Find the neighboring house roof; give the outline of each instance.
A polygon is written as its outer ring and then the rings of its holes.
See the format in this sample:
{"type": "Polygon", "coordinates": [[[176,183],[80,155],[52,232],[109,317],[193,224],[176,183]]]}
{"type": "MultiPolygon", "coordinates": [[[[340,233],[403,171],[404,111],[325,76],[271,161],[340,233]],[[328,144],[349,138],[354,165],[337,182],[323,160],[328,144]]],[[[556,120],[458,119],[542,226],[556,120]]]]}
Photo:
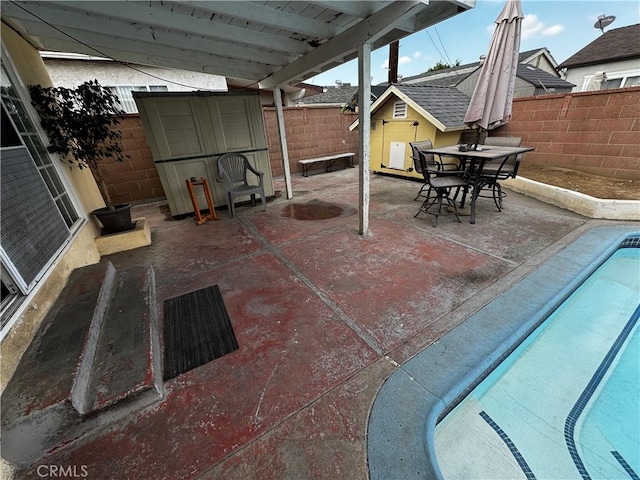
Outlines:
{"type": "MultiPolygon", "coordinates": [[[[326,91],[322,93],[307,97],[299,101],[298,104],[329,104],[334,105],[338,104],[342,106],[346,105],[357,106],[358,88],[357,86],[343,86],[341,87],[325,87],[326,91]]],[[[375,86],[371,86],[371,101],[373,102],[386,90],[387,86],[385,85],[377,85],[375,86]]]]}
{"type": "Polygon", "coordinates": [[[572,88],[576,85],[547,72],[531,65],[521,63],[518,66],[516,76],[524,80],[538,88],[548,89],[549,88],[572,88]]]}
{"type": "MultiPolygon", "coordinates": [[[[464,118],[471,98],[453,87],[444,87],[428,85],[417,85],[393,84],[371,105],[371,113],[374,114],[390,97],[394,95],[405,102],[421,115],[435,125],[439,130],[444,131],[460,130],[465,128],[464,118]]],[[[358,119],[350,127],[350,131],[358,126],[358,119]]]]}
{"type": "Polygon", "coordinates": [[[347,104],[358,90],[358,86],[343,86],[341,87],[326,87],[324,92],[309,96],[299,100],[297,104],[321,104],[342,105],[347,104]]]}
{"type": "Polygon", "coordinates": [[[559,69],[610,63],[616,61],[627,59],[640,58],[640,24],[636,24],[625,27],[610,30],[606,32],[563,62],[557,67],[559,69]]]}
{"type": "MultiPolygon", "coordinates": [[[[464,80],[480,66],[482,62],[475,62],[432,71],[424,72],[414,76],[403,78],[401,83],[405,84],[428,83],[429,85],[446,86],[455,86],[464,80]]],[[[544,55],[555,68],[558,64],[545,47],[535,49],[522,52],[519,53],[519,63],[528,63],[534,61],[536,57],[544,55]]]]}
{"type": "Polygon", "coordinates": [[[466,64],[438,70],[426,72],[418,75],[403,78],[401,83],[406,84],[412,84],[428,82],[430,85],[439,86],[455,86],[463,80],[477,68],[480,64],[480,62],[473,62],[475,63],[466,64]]]}
{"type": "Polygon", "coordinates": [[[531,63],[535,61],[537,57],[542,56],[546,57],[551,64],[557,69],[558,64],[557,62],[546,47],[543,47],[522,52],[519,52],[519,63],[531,63]]]}

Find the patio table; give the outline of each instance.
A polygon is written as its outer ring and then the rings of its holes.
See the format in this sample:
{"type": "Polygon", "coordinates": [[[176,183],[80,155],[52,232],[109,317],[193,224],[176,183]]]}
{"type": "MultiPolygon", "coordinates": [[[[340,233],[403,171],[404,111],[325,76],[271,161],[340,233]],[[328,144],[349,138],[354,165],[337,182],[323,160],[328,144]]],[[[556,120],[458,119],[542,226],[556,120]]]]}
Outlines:
{"type": "MultiPolygon", "coordinates": [[[[460,168],[466,170],[469,174],[469,184],[472,188],[471,197],[471,206],[470,223],[475,225],[475,215],[476,203],[480,190],[478,187],[482,171],[486,162],[499,160],[514,155],[520,154],[535,150],[530,147],[516,147],[488,146],[480,145],[477,150],[461,151],[458,145],[434,148],[424,150],[424,153],[429,153],[441,156],[448,156],[456,158],[460,160],[460,168]]],[[[461,208],[465,207],[466,191],[465,190],[461,203],[461,208]]]]}

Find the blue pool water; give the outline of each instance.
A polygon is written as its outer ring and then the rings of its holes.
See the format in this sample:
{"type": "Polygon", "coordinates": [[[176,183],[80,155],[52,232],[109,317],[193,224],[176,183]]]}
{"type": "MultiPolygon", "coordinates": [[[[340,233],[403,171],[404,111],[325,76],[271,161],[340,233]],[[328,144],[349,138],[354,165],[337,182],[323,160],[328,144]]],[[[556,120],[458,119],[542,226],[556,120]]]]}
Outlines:
{"type": "Polygon", "coordinates": [[[539,327],[453,410],[436,426],[435,447],[439,465],[445,478],[637,479],[640,472],[640,335],[638,331],[640,312],[640,248],[620,248],[602,265],[539,327]]]}

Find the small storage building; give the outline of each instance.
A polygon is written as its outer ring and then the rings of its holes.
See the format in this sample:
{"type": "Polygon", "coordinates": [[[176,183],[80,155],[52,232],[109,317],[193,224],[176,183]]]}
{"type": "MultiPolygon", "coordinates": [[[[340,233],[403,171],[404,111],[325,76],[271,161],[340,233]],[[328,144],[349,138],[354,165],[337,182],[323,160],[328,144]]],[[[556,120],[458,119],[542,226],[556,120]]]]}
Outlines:
{"type": "MultiPolygon", "coordinates": [[[[202,92],[134,92],[134,96],[152,155],[173,216],[194,212],[185,181],[191,177],[207,179],[215,206],[227,205],[225,186],[218,174],[217,162],[219,157],[228,152],[236,152],[244,154],[255,168],[264,173],[264,187],[266,196],[274,196],[274,190],[260,100],[259,91],[202,92]]],[[[196,196],[199,208],[207,208],[203,189],[196,189],[196,196]]]]}
{"type": "MultiPolygon", "coordinates": [[[[393,84],[371,105],[371,132],[370,165],[371,171],[409,177],[422,178],[413,171],[410,142],[430,139],[436,147],[458,144],[462,132],[466,127],[463,120],[471,98],[452,87],[393,84]]],[[[357,128],[358,124],[357,120],[350,126],[350,130],[357,128]]]]}

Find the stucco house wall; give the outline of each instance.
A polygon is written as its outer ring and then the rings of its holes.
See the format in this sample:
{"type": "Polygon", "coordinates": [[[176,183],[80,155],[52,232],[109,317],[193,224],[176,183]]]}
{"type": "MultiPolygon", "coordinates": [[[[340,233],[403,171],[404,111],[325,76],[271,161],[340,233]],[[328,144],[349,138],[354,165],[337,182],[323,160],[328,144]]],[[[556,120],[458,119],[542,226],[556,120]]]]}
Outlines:
{"type": "MultiPolygon", "coordinates": [[[[70,88],[74,88],[85,81],[96,79],[104,86],[117,87],[163,87],[168,91],[187,91],[202,90],[227,91],[227,83],[224,76],[201,73],[182,70],[140,65],[133,67],[109,60],[86,56],[65,54],[60,58],[61,54],[49,53],[42,53],[43,59],[54,85],[70,88]]],[[[132,109],[125,108],[128,113],[136,113],[135,103],[129,98],[126,105],[132,109]]]]}
{"type": "Polygon", "coordinates": [[[219,91],[227,91],[226,77],[221,76],[174,69],[137,65],[134,69],[122,64],[108,60],[71,60],[47,57],[44,53],[44,62],[55,85],[73,88],[83,81],[96,78],[105,85],[166,85],[170,91],[214,90],[219,91]]]}
{"type": "Polygon", "coordinates": [[[550,61],[549,57],[543,54],[544,50],[541,50],[540,53],[533,58],[526,62],[527,63],[547,72],[554,75],[557,75],[556,66],[558,66],[550,61]]]}
{"type": "MultiPolygon", "coordinates": [[[[0,365],[0,391],[4,390],[17,365],[19,360],[29,345],[49,310],[64,286],[70,274],[74,269],[98,262],[100,258],[94,239],[99,235],[98,228],[89,218],[89,212],[104,205],[94,180],[89,171],[72,170],[63,167],[58,170],[61,175],[66,175],[74,191],[70,192],[76,199],[75,203],[84,222],[74,231],[71,240],[49,268],[39,283],[22,301],[5,326],[0,343],[2,358],[0,365]]],[[[52,82],[36,49],[3,22],[1,32],[3,54],[9,58],[23,85],[38,84],[51,87],[52,82]]]]}
{"type": "Polygon", "coordinates": [[[603,64],[592,65],[569,68],[566,69],[566,80],[576,85],[573,91],[579,92],[599,89],[599,84],[595,85],[590,85],[591,81],[596,74],[601,72],[605,72],[607,79],[611,80],[627,76],[640,76],[640,58],[623,60],[603,64]]]}

